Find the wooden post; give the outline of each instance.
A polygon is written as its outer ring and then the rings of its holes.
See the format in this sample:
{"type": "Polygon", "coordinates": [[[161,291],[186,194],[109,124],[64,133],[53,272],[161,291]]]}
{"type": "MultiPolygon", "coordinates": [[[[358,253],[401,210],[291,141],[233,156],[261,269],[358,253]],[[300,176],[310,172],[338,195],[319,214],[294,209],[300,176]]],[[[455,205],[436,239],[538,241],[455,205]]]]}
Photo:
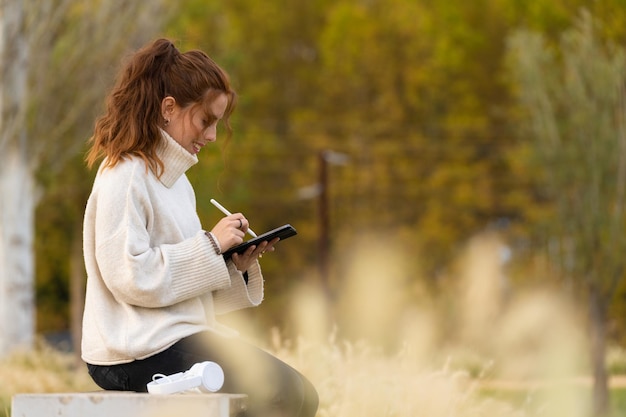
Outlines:
{"type": "Polygon", "coordinates": [[[318,159],[319,163],[319,185],[320,189],[319,200],[319,221],[318,262],[321,283],[324,290],[328,295],[330,291],[329,284],[329,263],[328,259],[329,253],[329,226],[328,189],[328,162],[326,156],[327,150],[320,151],[318,159]]]}

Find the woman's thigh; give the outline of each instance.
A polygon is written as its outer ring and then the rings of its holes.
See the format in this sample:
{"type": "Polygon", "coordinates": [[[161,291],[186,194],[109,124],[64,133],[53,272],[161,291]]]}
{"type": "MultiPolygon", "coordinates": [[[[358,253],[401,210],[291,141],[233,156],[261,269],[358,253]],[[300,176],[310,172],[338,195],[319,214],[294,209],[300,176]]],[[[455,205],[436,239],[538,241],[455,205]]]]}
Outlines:
{"type": "MultiPolygon", "coordinates": [[[[237,392],[246,393],[249,397],[250,408],[267,410],[273,409],[272,415],[298,416],[314,416],[318,401],[317,393],[311,383],[301,374],[293,368],[267,352],[257,347],[237,339],[221,337],[212,333],[206,332],[188,338],[173,347],[179,354],[190,355],[193,363],[208,360],[218,363],[224,370],[225,378],[223,392],[237,392]]],[[[261,413],[265,415],[270,413],[261,413]]]]}

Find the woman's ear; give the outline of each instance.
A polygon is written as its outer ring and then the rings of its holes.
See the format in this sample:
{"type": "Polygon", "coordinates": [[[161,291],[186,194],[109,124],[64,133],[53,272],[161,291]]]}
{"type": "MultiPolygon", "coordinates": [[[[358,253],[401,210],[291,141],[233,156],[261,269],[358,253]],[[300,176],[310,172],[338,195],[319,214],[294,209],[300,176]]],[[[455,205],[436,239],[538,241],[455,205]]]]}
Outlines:
{"type": "Polygon", "coordinates": [[[176,101],[173,97],[169,96],[167,96],[162,100],[161,107],[162,117],[167,120],[169,119],[174,111],[174,109],[176,105],[176,101]]]}

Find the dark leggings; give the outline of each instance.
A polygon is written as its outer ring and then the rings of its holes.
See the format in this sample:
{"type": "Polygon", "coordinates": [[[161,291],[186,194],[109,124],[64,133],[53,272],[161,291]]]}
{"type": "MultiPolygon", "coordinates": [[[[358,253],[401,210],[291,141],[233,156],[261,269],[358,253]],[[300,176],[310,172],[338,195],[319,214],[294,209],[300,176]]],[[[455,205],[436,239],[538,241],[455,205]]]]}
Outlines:
{"type": "Polygon", "coordinates": [[[212,361],[220,365],[224,371],[225,377],[224,384],[220,392],[243,393],[248,395],[248,410],[245,417],[277,416],[292,417],[314,417],[318,406],[318,395],[312,384],[300,373],[288,365],[263,350],[235,338],[226,338],[210,332],[202,332],[183,339],[164,351],[146,359],[118,365],[104,366],[87,364],[91,377],[104,390],[115,390],[147,392],[147,385],[156,373],[168,375],[188,370],[195,362],[212,361]]]}

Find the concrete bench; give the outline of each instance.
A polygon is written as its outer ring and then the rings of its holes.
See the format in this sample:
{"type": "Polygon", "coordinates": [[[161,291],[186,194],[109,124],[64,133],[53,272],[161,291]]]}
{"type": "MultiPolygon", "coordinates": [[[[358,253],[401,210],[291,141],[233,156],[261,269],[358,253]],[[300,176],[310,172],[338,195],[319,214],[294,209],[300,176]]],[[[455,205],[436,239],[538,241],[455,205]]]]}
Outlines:
{"type": "Polygon", "coordinates": [[[213,417],[235,417],[241,415],[246,409],[246,395],[217,393],[207,394],[188,394],[158,395],[128,392],[106,391],[78,393],[30,394],[15,394],[12,399],[12,417],[47,417],[51,416],[66,417],[213,417]]]}

